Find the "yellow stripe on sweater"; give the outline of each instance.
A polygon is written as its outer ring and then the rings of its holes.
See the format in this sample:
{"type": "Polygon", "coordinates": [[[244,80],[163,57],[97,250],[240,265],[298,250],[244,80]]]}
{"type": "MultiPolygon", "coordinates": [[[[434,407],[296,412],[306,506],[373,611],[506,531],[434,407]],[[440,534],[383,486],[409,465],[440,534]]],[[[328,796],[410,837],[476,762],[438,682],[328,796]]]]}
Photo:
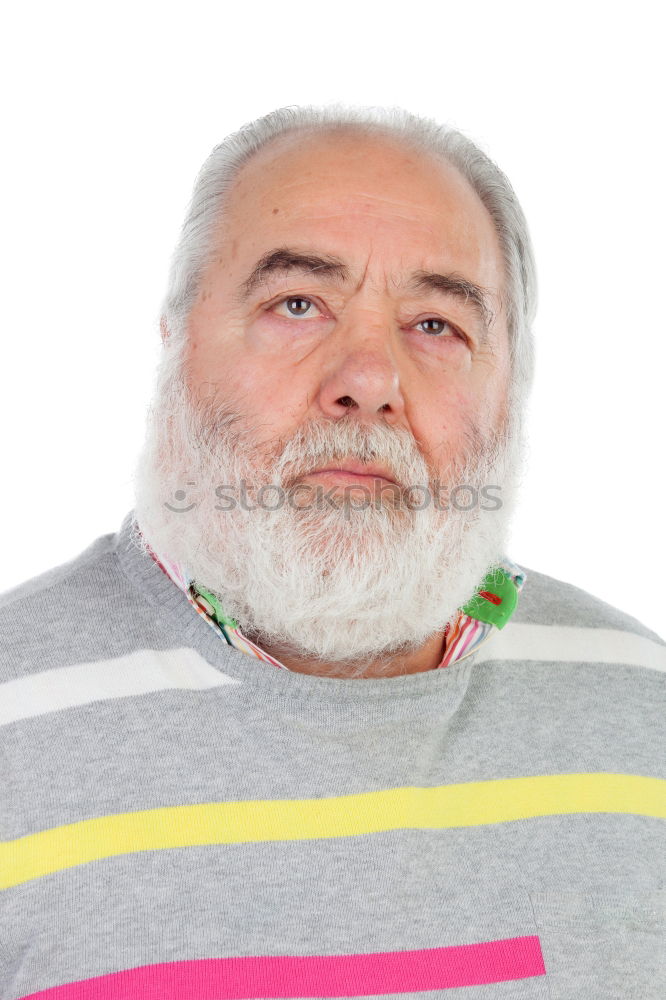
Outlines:
{"type": "Polygon", "coordinates": [[[547,816],[594,813],[629,814],[666,819],[666,781],[652,777],[607,773],[583,773],[492,780],[426,788],[409,787],[318,799],[238,801],[166,807],[88,819],[0,843],[0,889],[89,862],[141,851],[208,845],[346,837],[404,829],[440,829],[486,825],[547,816]]]}

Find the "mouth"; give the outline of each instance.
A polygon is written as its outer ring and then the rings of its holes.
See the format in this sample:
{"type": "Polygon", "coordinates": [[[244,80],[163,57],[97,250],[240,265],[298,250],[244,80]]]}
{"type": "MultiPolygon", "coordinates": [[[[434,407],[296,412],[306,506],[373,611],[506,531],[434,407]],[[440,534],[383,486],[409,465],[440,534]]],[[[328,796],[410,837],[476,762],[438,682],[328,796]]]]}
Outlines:
{"type": "Polygon", "coordinates": [[[344,480],[348,482],[357,482],[365,485],[374,480],[380,480],[394,486],[398,486],[389,469],[377,464],[368,464],[344,459],[342,463],[316,469],[302,478],[318,477],[332,481],[344,480]]]}

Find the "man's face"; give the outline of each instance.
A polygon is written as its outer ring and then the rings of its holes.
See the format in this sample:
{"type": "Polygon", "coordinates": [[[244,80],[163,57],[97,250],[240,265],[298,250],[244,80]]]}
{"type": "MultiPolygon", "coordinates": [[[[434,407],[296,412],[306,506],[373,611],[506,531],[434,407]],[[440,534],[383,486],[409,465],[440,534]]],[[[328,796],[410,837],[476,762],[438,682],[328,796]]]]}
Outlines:
{"type": "Polygon", "coordinates": [[[231,190],[217,244],[189,319],[183,353],[170,351],[168,338],[146,444],[137,472],[136,513],[143,535],[157,555],[183,566],[191,579],[218,595],[226,612],[240,622],[243,632],[279,657],[282,650],[322,667],[336,663],[351,675],[373,659],[390,668],[390,660],[435,640],[503,552],[521,458],[518,425],[505,410],[508,369],[507,331],[501,305],[502,263],[492,223],[478,198],[453,169],[388,142],[344,136],[280,140],[256,156],[241,172],[231,190]],[[484,486],[500,487],[501,508],[480,502],[484,486]],[[283,503],[255,502],[268,484],[280,488],[283,503]],[[214,504],[219,483],[231,487],[235,505],[214,504]],[[451,491],[463,483],[470,489],[457,506],[451,491]],[[423,507],[424,494],[403,492],[413,486],[432,491],[423,507]],[[315,492],[330,498],[323,506],[312,500],[315,492]],[[364,506],[355,505],[362,486],[364,506]]]}
{"type": "MultiPolygon", "coordinates": [[[[508,372],[507,328],[500,302],[504,271],[497,239],[489,214],[469,185],[453,168],[388,141],[341,135],[306,139],[285,137],[262,152],[243,169],[230,194],[224,235],[208,269],[190,319],[187,362],[194,391],[203,401],[222,393],[226,402],[237,407],[265,443],[287,439],[307,420],[338,419],[351,409],[354,420],[407,429],[434,471],[444,470],[463,442],[465,429],[472,420],[484,435],[502,422],[508,372]],[[281,249],[330,262],[334,257],[346,271],[312,262],[310,271],[278,264],[259,277],[246,294],[248,280],[261,260],[281,249]],[[482,289],[495,320],[486,325],[475,297],[454,284],[425,279],[418,286],[413,276],[421,271],[463,280],[482,289]]],[[[309,479],[327,486],[352,480],[329,474],[309,479]]]]}

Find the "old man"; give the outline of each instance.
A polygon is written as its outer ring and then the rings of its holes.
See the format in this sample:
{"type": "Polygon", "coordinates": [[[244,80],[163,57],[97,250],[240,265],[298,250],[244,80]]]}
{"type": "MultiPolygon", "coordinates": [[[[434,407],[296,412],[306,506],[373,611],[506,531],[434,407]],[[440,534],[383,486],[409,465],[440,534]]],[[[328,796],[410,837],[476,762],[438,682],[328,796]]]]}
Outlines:
{"type": "Polygon", "coordinates": [[[136,481],[135,506],[116,533],[102,536],[74,560],[2,596],[0,700],[0,994],[10,999],[361,997],[559,998],[662,997],[664,986],[664,641],[637,621],[572,585],[516,564],[505,549],[524,456],[524,415],[533,373],[534,261],[524,216],[506,176],[462,133],[406,112],[330,107],[281,109],[247,125],[215,148],[199,174],[173,261],[161,320],[162,357],[136,481]]]}

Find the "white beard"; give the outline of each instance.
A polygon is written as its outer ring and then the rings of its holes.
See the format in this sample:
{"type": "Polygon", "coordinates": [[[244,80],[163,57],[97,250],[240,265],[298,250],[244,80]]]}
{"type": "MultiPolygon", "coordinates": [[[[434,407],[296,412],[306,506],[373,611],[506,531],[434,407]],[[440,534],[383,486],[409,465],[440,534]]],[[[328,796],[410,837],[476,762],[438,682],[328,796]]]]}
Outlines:
{"type": "MultiPolygon", "coordinates": [[[[297,500],[270,511],[280,495],[276,489],[265,490],[263,507],[222,510],[224,496],[239,499],[238,485],[245,480],[249,507],[255,506],[259,487],[274,484],[289,499],[296,481],[312,470],[346,458],[384,463],[400,484],[427,487],[434,493],[437,471],[429,467],[410,432],[381,423],[360,423],[352,414],[339,419],[304,423],[287,442],[261,442],[240,414],[219,403],[192,404],[177,352],[160,365],[156,396],[149,415],[146,441],[135,473],[135,511],[142,545],[148,544],[158,557],[182,565],[196,584],[212,592],[247,637],[259,645],[313,661],[344,666],[352,677],[379,656],[392,663],[398,655],[416,650],[456,618],[458,609],[474,595],[486,573],[503,556],[523,459],[522,421],[515,413],[489,442],[472,425],[439,481],[443,503],[448,501],[454,486],[495,487],[491,494],[502,501],[498,510],[478,492],[479,502],[469,509],[438,510],[433,502],[413,510],[404,498],[355,509],[352,501],[300,510],[305,488],[301,481],[297,500]],[[234,490],[215,491],[220,485],[234,485],[234,490]]],[[[459,505],[470,503],[470,491],[461,491],[459,505]]],[[[423,504],[423,489],[416,492],[415,505],[423,504]]]]}

